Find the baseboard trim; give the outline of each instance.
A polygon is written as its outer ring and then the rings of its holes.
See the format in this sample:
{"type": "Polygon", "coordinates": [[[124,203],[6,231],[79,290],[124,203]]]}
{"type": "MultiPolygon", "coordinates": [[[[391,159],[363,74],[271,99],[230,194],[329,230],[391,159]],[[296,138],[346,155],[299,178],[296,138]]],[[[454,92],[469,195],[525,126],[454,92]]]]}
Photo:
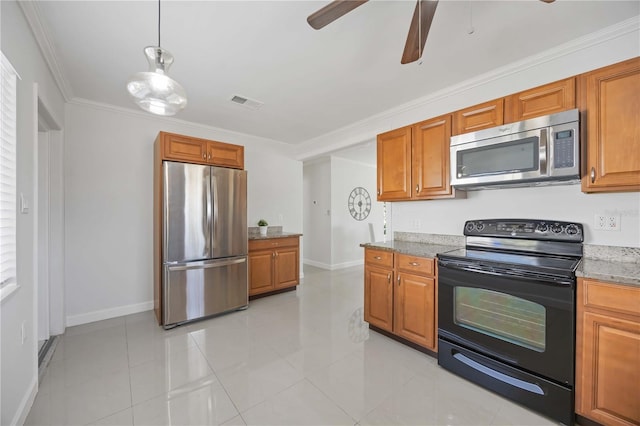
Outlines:
{"type": "Polygon", "coordinates": [[[26,419],[33,405],[38,389],[38,378],[37,374],[36,374],[30,386],[30,390],[26,393],[13,419],[12,420],[11,425],[23,425],[26,421],[26,419]]]}
{"type": "Polygon", "coordinates": [[[66,319],[67,327],[79,325],[126,315],[147,311],[154,308],[153,301],[149,301],[141,303],[122,306],[107,309],[99,310],[81,314],[67,316],[66,319]]]}
{"type": "Polygon", "coordinates": [[[328,264],[307,259],[304,259],[303,262],[305,264],[323,269],[332,271],[341,269],[345,269],[350,267],[362,265],[364,264],[364,260],[362,259],[354,261],[346,262],[335,264],[328,264]]]}

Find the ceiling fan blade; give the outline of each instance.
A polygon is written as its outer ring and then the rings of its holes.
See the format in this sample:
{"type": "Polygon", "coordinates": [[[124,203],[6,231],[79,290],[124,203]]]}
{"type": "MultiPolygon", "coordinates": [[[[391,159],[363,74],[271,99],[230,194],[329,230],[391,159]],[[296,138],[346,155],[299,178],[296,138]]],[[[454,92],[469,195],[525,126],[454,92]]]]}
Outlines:
{"type": "Polygon", "coordinates": [[[369,0],[334,0],[329,4],[310,15],[307,19],[307,21],[311,27],[317,30],[322,28],[332,22],[349,12],[367,2],[369,0]]]}
{"type": "Polygon", "coordinates": [[[437,6],[439,0],[418,0],[414,12],[401,61],[401,65],[413,62],[420,58],[424,49],[427,37],[437,6]]]}

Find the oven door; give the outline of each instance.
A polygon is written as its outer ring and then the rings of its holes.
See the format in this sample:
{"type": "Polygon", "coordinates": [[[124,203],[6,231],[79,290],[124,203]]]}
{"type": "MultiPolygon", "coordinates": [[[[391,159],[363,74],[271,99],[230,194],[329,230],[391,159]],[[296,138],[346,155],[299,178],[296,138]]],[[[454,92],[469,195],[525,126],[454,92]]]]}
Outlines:
{"type": "Polygon", "coordinates": [[[529,272],[515,272],[508,269],[484,267],[473,262],[461,260],[440,260],[438,266],[438,320],[440,337],[511,365],[571,386],[574,381],[574,350],[575,328],[574,321],[575,285],[572,279],[556,279],[529,272]]]}

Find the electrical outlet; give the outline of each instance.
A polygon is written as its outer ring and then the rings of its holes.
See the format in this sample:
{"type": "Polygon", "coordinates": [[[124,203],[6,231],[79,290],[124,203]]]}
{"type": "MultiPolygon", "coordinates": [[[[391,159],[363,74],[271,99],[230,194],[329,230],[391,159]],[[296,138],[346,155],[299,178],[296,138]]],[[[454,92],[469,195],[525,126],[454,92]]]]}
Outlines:
{"type": "Polygon", "coordinates": [[[596,214],[594,217],[594,229],[598,230],[615,231],[620,231],[620,215],[618,214],[604,215],[606,214],[596,214]]]}

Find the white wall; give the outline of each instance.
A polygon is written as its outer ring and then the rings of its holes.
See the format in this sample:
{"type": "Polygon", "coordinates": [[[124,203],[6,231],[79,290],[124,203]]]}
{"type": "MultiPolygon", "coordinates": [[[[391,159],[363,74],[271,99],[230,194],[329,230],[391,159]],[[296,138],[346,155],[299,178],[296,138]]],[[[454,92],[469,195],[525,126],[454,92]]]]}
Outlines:
{"type": "Polygon", "coordinates": [[[369,230],[369,223],[373,223],[377,242],[383,240],[383,203],[376,202],[376,167],[337,157],[331,157],[331,198],[332,204],[331,231],[332,236],[331,263],[334,269],[351,266],[363,263],[363,250],[359,245],[370,241],[369,230]],[[368,192],[372,200],[370,215],[360,222],[352,217],[348,208],[348,199],[351,192],[355,187],[364,187],[368,192]]]}
{"type": "Polygon", "coordinates": [[[303,164],[303,198],[304,232],[306,244],[305,248],[304,263],[330,270],[331,260],[331,242],[332,238],[331,231],[331,166],[330,159],[326,158],[322,160],[303,164]]]}
{"type": "Polygon", "coordinates": [[[135,111],[121,110],[85,102],[66,104],[65,181],[66,304],[68,325],[79,324],[152,308],[152,254],[153,144],[159,130],[245,145],[245,167],[248,171],[248,219],[250,224],[263,217],[272,224],[281,224],[287,232],[302,232],[302,163],[288,156],[284,144],[171,119],[166,119],[135,111]]]}
{"type": "Polygon", "coordinates": [[[1,28],[1,49],[20,75],[17,91],[17,141],[17,193],[23,193],[31,208],[27,214],[17,214],[17,277],[20,288],[3,301],[0,307],[1,346],[0,353],[0,408],[0,425],[22,424],[28,413],[37,389],[36,291],[37,273],[36,245],[37,223],[37,203],[35,199],[37,179],[37,140],[38,96],[49,107],[49,111],[57,122],[62,122],[64,112],[63,99],[42,57],[17,2],[8,0],[0,2],[1,28]],[[25,343],[21,343],[21,328],[24,324],[26,335],[25,343]]]}
{"type": "Polygon", "coordinates": [[[583,194],[579,185],[567,185],[550,187],[501,189],[474,191],[467,192],[467,199],[453,200],[440,200],[394,203],[394,231],[462,235],[463,225],[466,220],[492,218],[518,218],[545,219],[580,222],[585,226],[585,243],[589,244],[640,247],[640,193],[583,194]],[[619,214],[621,218],[621,231],[608,231],[594,230],[594,217],[595,213],[610,214],[619,214]]]}
{"type": "MultiPolygon", "coordinates": [[[[634,17],[628,21],[558,47],[539,55],[480,76],[474,79],[410,103],[308,142],[298,148],[298,158],[305,160],[322,154],[369,140],[377,134],[462,108],[628,59],[640,55],[640,40],[639,17],[634,17]]],[[[490,190],[469,192],[467,199],[393,203],[393,231],[437,233],[461,235],[464,220],[483,218],[512,217],[569,220],[583,223],[586,228],[586,243],[591,244],[640,247],[640,192],[606,194],[584,194],[575,186],[490,190]],[[592,230],[594,214],[618,213],[621,217],[621,230],[617,232],[592,230]]]]}
{"type": "Polygon", "coordinates": [[[376,167],[338,157],[327,157],[322,159],[308,162],[304,166],[304,190],[303,196],[304,228],[306,247],[304,263],[327,269],[338,269],[363,263],[361,243],[370,242],[369,223],[373,223],[377,241],[383,240],[383,203],[376,202],[376,167]],[[368,191],[372,199],[372,207],[369,215],[364,221],[357,221],[351,215],[348,208],[348,199],[351,192],[355,187],[363,187],[368,191]]]}

